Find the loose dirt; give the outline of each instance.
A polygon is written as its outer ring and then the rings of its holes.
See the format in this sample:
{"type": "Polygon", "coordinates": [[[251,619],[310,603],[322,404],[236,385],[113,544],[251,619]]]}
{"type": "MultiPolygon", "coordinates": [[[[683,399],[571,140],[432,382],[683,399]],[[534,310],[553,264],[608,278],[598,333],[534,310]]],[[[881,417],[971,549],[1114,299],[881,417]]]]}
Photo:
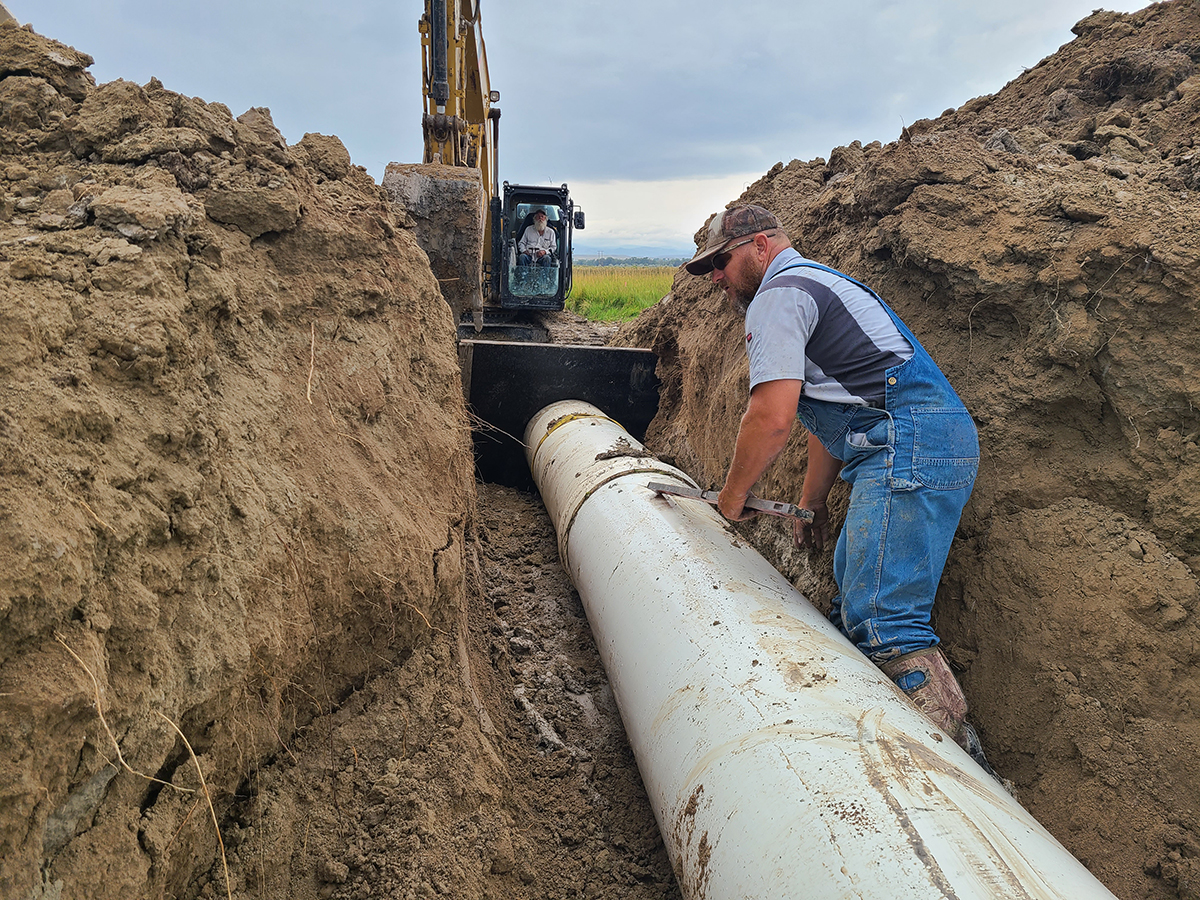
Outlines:
{"type": "MultiPolygon", "coordinates": [[[[452,319],[408,218],[331,137],[314,134],[289,147],[262,108],[241,113],[150,84],[94,84],[86,55],[23,29],[0,26],[0,695],[0,897],[39,898],[264,897],[650,898],[679,896],[580,607],[557,561],[556,540],[535,498],[473,480],[468,417],[459,392],[452,319]]],[[[1200,688],[1196,572],[1200,559],[1200,333],[1196,133],[1200,118],[1200,15],[1194,2],[1172,2],[1129,15],[1098,12],[1076,26],[1076,40],[996,93],[910,126],[894,144],[837,147],[827,160],[780,162],[744,195],[779,214],[801,252],[869,282],[899,311],[956,385],[980,426],[985,461],[938,596],[934,622],[962,679],[991,759],[1027,807],[1122,900],[1200,897],[1200,688]]],[[[611,339],[655,348],[664,392],[647,444],[709,486],[721,481],[746,395],[741,323],[710,285],[680,273],[670,296],[611,339]]],[[[744,534],[819,606],[833,594],[829,555],[795,551],[776,522],[744,525],[744,534]]],[[[805,461],[799,433],[759,489],[770,496],[798,497],[805,461]]],[[[605,335],[565,314],[546,325],[556,342],[589,343],[605,335]]]]}
{"type": "MultiPolygon", "coordinates": [[[[473,601],[466,621],[457,633],[434,631],[428,646],[402,666],[372,679],[329,716],[314,721],[282,758],[246,784],[246,798],[231,811],[237,822],[231,863],[236,885],[251,897],[509,897],[675,898],[679,895],[582,608],[558,560],[554,530],[536,497],[487,483],[479,487],[478,543],[469,551],[473,601]]],[[[215,884],[204,895],[221,896],[215,884]]]]}

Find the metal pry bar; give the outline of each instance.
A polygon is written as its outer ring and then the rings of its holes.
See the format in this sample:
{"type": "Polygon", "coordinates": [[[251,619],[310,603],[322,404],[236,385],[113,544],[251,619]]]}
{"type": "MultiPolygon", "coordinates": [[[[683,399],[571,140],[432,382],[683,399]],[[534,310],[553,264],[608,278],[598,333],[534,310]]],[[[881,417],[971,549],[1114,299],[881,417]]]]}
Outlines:
{"type": "MultiPolygon", "coordinates": [[[[745,502],[746,507],[761,513],[796,519],[803,522],[812,522],[814,517],[812,512],[790,503],[764,500],[751,496],[745,502]]],[[[718,501],[719,493],[715,491],[704,491],[684,485],[679,485],[651,482],[645,486],[657,494],[666,494],[701,500],[716,505],[718,501]]]]}

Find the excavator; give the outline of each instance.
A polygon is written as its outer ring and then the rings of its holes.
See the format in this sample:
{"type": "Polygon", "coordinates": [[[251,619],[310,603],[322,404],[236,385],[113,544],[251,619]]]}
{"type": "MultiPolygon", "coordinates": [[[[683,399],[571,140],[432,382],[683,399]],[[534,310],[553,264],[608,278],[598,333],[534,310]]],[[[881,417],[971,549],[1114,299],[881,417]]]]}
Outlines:
{"type": "Polygon", "coordinates": [[[645,349],[552,344],[540,316],[562,311],[571,288],[573,232],[586,226],[584,212],[576,208],[567,187],[501,183],[498,166],[499,94],[490,83],[478,0],[426,0],[418,28],[421,36],[424,152],[421,164],[390,163],[382,183],[400,217],[410,222],[455,317],[464,395],[478,425],[474,431],[477,471],[482,480],[528,489],[533,487],[521,440],[527,422],[544,406],[563,399],[583,400],[603,409],[640,440],[657,410],[659,385],[654,352],[645,349]],[[538,211],[544,212],[558,244],[552,265],[521,264],[518,243],[538,211]]]}
{"type": "Polygon", "coordinates": [[[488,331],[526,339],[539,335],[523,312],[563,309],[571,288],[573,231],[585,228],[585,215],[571,200],[568,186],[518,185],[499,181],[498,158],[500,112],[499,91],[491,89],[478,0],[427,0],[420,26],[423,67],[423,163],[416,165],[390,164],[383,185],[408,208],[450,305],[458,313],[461,333],[488,331]],[[518,244],[538,211],[545,213],[557,247],[551,265],[522,265],[518,244]],[[446,235],[446,224],[453,223],[454,235],[446,235]]]}

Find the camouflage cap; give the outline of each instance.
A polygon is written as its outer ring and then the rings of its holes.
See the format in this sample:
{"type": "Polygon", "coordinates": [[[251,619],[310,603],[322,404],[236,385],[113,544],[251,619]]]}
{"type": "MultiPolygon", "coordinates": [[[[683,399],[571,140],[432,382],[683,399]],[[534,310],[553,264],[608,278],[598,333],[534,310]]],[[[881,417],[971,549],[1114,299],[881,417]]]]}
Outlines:
{"type": "Polygon", "coordinates": [[[764,208],[754,205],[732,207],[715,215],[709,223],[705,245],[684,267],[692,275],[705,275],[712,271],[712,258],[723,251],[737,238],[765,231],[780,229],[781,225],[777,218],[764,208]]]}

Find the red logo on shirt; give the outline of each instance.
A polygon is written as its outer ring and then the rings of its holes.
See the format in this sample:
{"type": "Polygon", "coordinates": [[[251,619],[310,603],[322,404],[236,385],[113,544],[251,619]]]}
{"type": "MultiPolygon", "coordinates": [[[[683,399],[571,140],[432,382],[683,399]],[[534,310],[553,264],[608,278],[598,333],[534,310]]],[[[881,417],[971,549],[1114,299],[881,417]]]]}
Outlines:
{"type": "Polygon", "coordinates": [[[746,342],[749,343],[752,341],[752,333],[747,333],[746,336],[746,342]]]}

